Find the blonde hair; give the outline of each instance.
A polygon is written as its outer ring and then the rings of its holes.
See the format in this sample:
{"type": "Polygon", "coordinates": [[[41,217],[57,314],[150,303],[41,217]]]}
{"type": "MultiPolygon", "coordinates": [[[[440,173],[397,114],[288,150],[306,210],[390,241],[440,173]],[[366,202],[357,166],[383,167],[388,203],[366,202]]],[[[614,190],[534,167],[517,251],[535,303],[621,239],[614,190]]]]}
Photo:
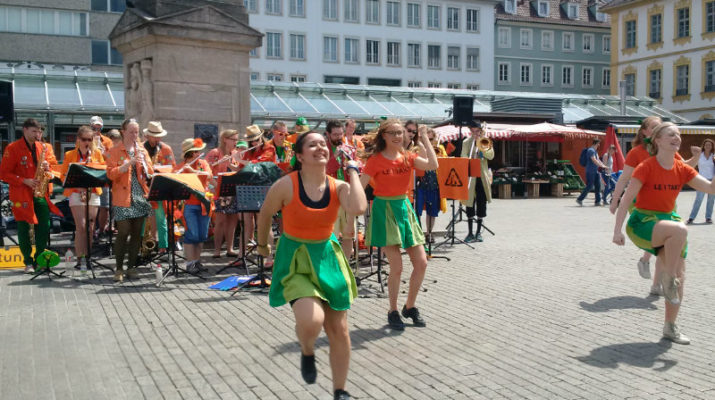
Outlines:
{"type": "MultiPolygon", "coordinates": [[[[403,132],[403,136],[405,130],[404,126],[400,120],[395,118],[391,118],[381,122],[374,136],[370,135],[366,135],[371,140],[365,147],[365,151],[362,155],[362,158],[367,159],[383,151],[387,147],[384,135],[387,130],[387,128],[393,125],[399,126],[403,132]]],[[[407,152],[403,147],[399,151],[402,156],[405,163],[407,162],[407,152]]]]}
{"type": "Polygon", "coordinates": [[[677,125],[671,122],[665,122],[658,125],[653,131],[651,138],[651,142],[649,146],[649,152],[653,155],[657,155],[658,151],[658,148],[656,143],[656,139],[660,138],[667,131],[671,129],[675,129],[676,133],[680,135],[677,125]]]}
{"type": "Polygon", "coordinates": [[[656,125],[662,124],[662,119],[658,116],[649,116],[644,119],[641,124],[638,131],[636,136],[632,143],[633,147],[641,145],[645,136],[645,132],[655,121],[656,125]]]}
{"type": "MultiPolygon", "coordinates": [[[[234,135],[238,135],[238,131],[234,129],[226,129],[221,132],[219,136],[219,151],[222,155],[224,153],[225,141],[225,139],[229,137],[234,135]]],[[[230,149],[229,152],[234,149],[230,149]]]]}
{"type": "Polygon", "coordinates": [[[86,125],[79,126],[78,132],[76,136],[76,149],[79,149],[82,134],[88,134],[92,138],[89,149],[90,151],[90,156],[97,148],[94,138],[94,131],[90,127],[86,125]]]}

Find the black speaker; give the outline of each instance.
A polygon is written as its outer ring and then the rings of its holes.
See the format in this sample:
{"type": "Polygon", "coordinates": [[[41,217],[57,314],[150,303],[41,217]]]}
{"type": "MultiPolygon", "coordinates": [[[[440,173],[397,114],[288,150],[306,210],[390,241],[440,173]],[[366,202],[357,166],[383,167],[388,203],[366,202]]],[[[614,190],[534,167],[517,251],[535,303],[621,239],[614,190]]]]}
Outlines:
{"type": "Polygon", "coordinates": [[[453,99],[453,121],[454,125],[465,126],[469,126],[473,119],[473,106],[474,98],[465,96],[455,96],[453,99]]]}
{"type": "Polygon", "coordinates": [[[12,121],[14,117],[14,108],[12,87],[12,83],[7,81],[0,81],[0,124],[4,123],[8,123],[12,121]]]}

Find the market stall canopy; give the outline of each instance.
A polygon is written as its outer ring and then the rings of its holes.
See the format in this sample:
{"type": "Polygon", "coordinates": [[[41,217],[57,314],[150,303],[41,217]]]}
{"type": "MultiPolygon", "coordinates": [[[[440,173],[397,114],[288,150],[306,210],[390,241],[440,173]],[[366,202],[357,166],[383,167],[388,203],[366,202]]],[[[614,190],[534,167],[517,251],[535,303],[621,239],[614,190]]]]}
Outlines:
{"type": "MultiPolygon", "coordinates": [[[[487,137],[498,140],[518,140],[541,141],[561,141],[565,138],[592,138],[605,136],[605,133],[545,122],[541,123],[528,125],[506,124],[486,124],[484,130],[487,137]]],[[[435,129],[435,133],[438,135],[440,142],[445,142],[457,139],[460,135],[460,131],[459,127],[452,125],[446,125],[435,129]]],[[[472,135],[469,129],[462,127],[461,132],[462,137],[468,137],[472,135]]]]}
{"type": "MultiPolygon", "coordinates": [[[[679,125],[678,128],[682,136],[683,135],[715,135],[715,126],[693,125],[679,125]]],[[[637,133],[641,125],[631,125],[613,124],[613,126],[616,130],[618,134],[637,134],[637,133]]]]}

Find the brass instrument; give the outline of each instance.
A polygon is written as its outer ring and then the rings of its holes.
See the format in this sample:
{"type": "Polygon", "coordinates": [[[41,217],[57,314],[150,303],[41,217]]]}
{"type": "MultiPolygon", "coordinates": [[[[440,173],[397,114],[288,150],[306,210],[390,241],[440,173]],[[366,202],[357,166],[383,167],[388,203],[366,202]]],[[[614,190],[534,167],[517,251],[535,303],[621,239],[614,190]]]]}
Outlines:
{"type": "Polygon", "coordinates": [[[36,168],[36,172],[34,178],[38,183],[33,192],[33,196],[39,198],[44,198],[47,193],[49,183],[53,176],[49,171],[45,171],[42,166],[46,158],[47,147],[45,147],[44,143],[38,141],[37,143],[42,147],[42,151],[36,168]]]}
{"type": "Polygon", "coordinates": [[[289,162],[292,158],[293,154],[293,150],[292,143],[291,143],[286,140],[284,142],[284,162],[289,162]]]}
{"type": "Polygon", "coordinates": [[[148,216],[145,220],[145,228],[143,234],[141,247],[140,251],[141,257],[145,259],[149,258],[151,254],[157,247],[157,241],[153,238],[152,233],[153,216],[148,216]]]}
{"type": "Polygon", "coordinates": [[[486,137],[481,137],[478,139],[477,146],[480,152],[485,152],[488,150],[492,149],[493,145],[492,141],[490,138],[486,137]]]}

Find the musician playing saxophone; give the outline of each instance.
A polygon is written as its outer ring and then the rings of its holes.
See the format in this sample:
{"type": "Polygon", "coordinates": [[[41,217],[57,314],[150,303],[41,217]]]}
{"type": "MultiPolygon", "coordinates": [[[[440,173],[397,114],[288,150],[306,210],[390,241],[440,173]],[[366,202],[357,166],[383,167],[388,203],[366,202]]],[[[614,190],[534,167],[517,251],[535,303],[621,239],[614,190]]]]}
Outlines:
{"type": "MultiPolygon", "coordinates": [[[[150,158],[153,166],[158,165],[163,165],[175,167],[176,163],[172,149],[169,145],[162,143],[162,138],[166,136],[168,132],[163,128],[160,121],[149,121],[147,128],[143,129],[145,140],[143,146],[150,158]]],[[[151,202],[155,212],[151,224],[151,234],[152,238],[157,238],[158,249],[159,253],[163,253],[167,251],[168,245],[168,234],[167,223],[163,202],[151,202]]]]}
{"type": "Polygon", "coordinates": [[[139,131],[138,122],[134,119],[126,119],[121,126],[122,142],[110,149],[107,159],[107,176],[112,182],[112,209],[118,232],[116,238],[114,249],[116,257],[116,269],[114,277],[115,282],[122,282],[125,276],[123,271],[124,255],[128,254],[126,278],[130,279],[137,278],[136,261],[141,244],[144,220],[153,213],[151,204],[145,199],[148,193],[147,178],[153,174],[153,167],[148,155],[138,141],[139,131]]]}
{"type": "Polygon", "coordinates": [[[41,123],[31,118],[24,121],[23,126],[23,137],[7,145],[0,163],[0,180],[9,184],[9,198],[12,204],[12,211],[18,227],[18,239],[21,251],[23,255],[26,273],[33,273],[36,266],[36,261],[32,256],[32,248],[30,238],[30,227],[34,224],[34,235],[36,250],[35,255],[39,254],[46,249],[50,230],[50,211],[58,215],[62,215],[49,199],[49,194],[51,187],[48,183],[52,165],[56,166],[57,162],[51,145],[42,143],[43,127],[41,123]],[[43,186],[47,188],[38,196],[35,192],[37,188],[43,186]],[[37,175],[44,176],[45,182],[41,182],[36,179],[37,175]]]}
{"type": "MultiPolygon", "coordinates": [[[[104,189],[97,187],[90,191],[89,201],[87,202],[87,191],[83,188],[68,188],[64,190],[64,194],[69,200],[69,204],[75,224],[75,253],[79,264],[88,262],[86,257],[91,247],[91,242],[87,245],[86,225],[87,203],[89,206],[89,231],[93,233],[94,219],[100,205],[100,197],[104,189]]],[[[65,153],[61,170],[61,178],[64,182],[71,163],[90,164],[105,164],[103,154],[95,145],[92,129],[87,126],[80,126],[76,138],[76,148],[65,153]]]]}
{"type": "Polygon", "coordinates": [[[491,144],[483,149],[479,144],[486,139],[484,132],[481,128],[479,121],[473,121],[470,125],[471,136],[463,141],[461,152],[461,157],[480,159],[480,177],[471,177],[469,185],[470,190],[469,194],[469,198],[467,202],[461,201],[466,207],[466,211],[468,218],[468,234],[464,242],[483,242],[481,232],[483,220],[486,216],[487,208],[487,203],[491,201],[491,181],[488,168],[488,160],[494,159],[494,151],[491,144]],[[476,209],[477,225],[476,235],[473,235],[473,223],[476,209]]]}

